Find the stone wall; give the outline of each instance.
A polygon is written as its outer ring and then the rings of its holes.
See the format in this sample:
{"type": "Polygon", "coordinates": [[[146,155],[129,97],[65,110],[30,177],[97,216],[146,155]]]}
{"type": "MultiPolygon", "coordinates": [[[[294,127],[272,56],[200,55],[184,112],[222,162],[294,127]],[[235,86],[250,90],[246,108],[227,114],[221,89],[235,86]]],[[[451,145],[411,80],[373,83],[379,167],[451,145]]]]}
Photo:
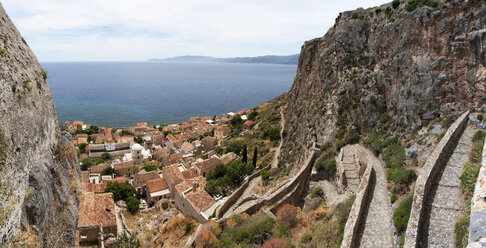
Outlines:
{"type": "Polygon", "coordinates": [[[470,229],[469,234],[469,244],[477,242],[482,238],[486,237],[486,180],[486,139],[482,151],[482,158],[481,167],[475,188],[474,194],[471,203],[470,229]]]}
{"type": "Polygon", "coordinates": [[[233,206],[240,198],[247,188],[252,180],[259,176],[262,171],[267,170],[271,167],[271,164],[270,164],[266,166],[266,167],[259,170],[248,177],[247,177],[242,185],[230,195],[224,203],[219,207],[217,211],[216,216],[218,219],[223,217],[223,216],[229,208],[233,206]]]}
{"type": "Polygon", "coordinates": [[[358,231],[360,224],[363,220],[363,216],[366,205],[369,201],[370,195],[369,196],[370,190],[371,181],[374,175],[374,171],[372,166],[365,161],[366,168],[358,188],[355,200],[352,207],[347,220],[344,232],[343,240],[341,248],[355,247],[357,240],[356,241],[358,231]]]}
{"type": "Polygon", "coordinates": [[[268,193],[260,199],[258,199],[254,205],[250,206],[242,211],[240,212],[246,212],[250,214],[254,213],[262,207],[272,205],[281,202],[285,202],[286,200],[297,196],[296,194],[288,194],[290,193],[302,184],[306,184],[310,176],[315,160],[320,156],[320,151],[315,145],[315,143],[311,149],[310,153],[299,172],[297,173],[295,177],[289,180],[285,183],[281,185],[274,191],[268,193]]]}
{"type": "Polygon", "coordinates": [[[416,247],[417,243],[418,233],[424,231],[420,229],[423,225],[424,219],[424,204],[430,196],[431,187],[434,181],[439,175],[443,168],[446,164],[456,145],[467,125],[469,112],[468,110],[453,123],[427,160],[420,172],[415,187],[413,202],[405,238],[405,243],[404,247],[416,247]]]}

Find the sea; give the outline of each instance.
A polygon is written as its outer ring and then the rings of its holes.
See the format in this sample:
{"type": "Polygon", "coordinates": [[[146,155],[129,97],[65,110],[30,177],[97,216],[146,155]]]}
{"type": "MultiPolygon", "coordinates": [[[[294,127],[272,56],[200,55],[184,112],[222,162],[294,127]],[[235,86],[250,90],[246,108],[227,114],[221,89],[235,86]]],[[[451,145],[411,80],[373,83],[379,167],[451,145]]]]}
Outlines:
{"type": "Polygon", "coordinates": [[[80,120],[94,125],[106,127],[123,127],[132,126],[139,122],[146,122],[150,124],[165,124],[184,121],[194,116],[212,116],[254,107],[288,91],[292,85],[297,69],[296,65],[260,64],[228,63],[188,63],[166,62],[46,62],[41,64],[48,74],[48,82],[50,86],[56,107],[59,122],[80,120]]]}

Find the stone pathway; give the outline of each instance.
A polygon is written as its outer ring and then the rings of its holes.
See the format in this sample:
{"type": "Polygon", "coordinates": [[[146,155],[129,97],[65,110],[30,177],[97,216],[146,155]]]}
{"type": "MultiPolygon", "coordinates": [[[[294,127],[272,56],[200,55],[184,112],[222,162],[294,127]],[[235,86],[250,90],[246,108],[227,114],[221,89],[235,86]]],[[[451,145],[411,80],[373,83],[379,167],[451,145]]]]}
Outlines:
{"type": "Polygon", "coordinates": [[[477,130],[472,126],[468,126],[460,138],[458,143],[441,174],[440,178],[437,179],[431,189],[431,198],[425,202],[425,218],[426,222],[422,227],[423,231],[418,234],[418,247],[455,247],[455,225],[457,216],[464,206],[461,194],[459,177],[462,173],[464,164],[468,161],[470,152],[472,147],[472,138],[477,130]]]}
{"type": "Polygon", "coordinates": [[[281,106],[279,110],[280,112],[281,117],[280,122],[280,143],[277,149],[276,148],[274,159],[273,158],[271,169],[275,169],[278,168],[279,159],[281,148],[283,144],[283,133],[285,125],[285,120],[283,112],[283,106],[281,106]]]}
{"type": "Polygon", "coordinates": [[[387,183],[383,164],[372,152],[360,145],[359,146],[359,150],[363,155],[368,163],[372,165],[374,170],[372,177],[370,190],[371,198],[366,205],[367,207],[364,211],[363,217],[365,221],[362,221],[358,231],[357,243],[359,247],[395,247],[395,244],[393,232],[392,219],[390,200],[387,193],[386,184],[387,183]]]}

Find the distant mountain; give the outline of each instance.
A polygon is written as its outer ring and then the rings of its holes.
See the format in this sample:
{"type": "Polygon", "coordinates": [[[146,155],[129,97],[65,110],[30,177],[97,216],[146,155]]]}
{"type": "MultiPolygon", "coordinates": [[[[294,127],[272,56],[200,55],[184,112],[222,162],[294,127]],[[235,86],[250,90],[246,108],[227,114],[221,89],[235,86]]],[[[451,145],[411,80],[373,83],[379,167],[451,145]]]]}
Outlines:
{"type": "Polygon", "coordinates": [[[279,56],[273,55],[269,55],[253,57],[245,57],[223,58],[219,58],[207,56],[196,56],[190,55],[173,57],[169,58],[161,59],[153,58],[148,61],[155,62],[212,62],[235,63],[255,63],[278,64],[298,64],[299,54],[295,54],[293,55],[279,56]]]}

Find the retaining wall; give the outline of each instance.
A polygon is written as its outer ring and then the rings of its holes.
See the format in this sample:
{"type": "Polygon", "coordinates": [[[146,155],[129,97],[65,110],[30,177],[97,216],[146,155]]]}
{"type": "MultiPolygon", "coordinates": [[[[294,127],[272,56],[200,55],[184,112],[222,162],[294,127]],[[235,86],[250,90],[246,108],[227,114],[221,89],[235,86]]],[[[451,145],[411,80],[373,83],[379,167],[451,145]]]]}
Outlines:
{"type": "Polygon", "coordinates": [[[228,197],[228,199],[221,205],[217,211],[216,216],[218,219],[223,217],[227,210],[231,208],[240,198],[249,185],[252,180],[259,176],[262,171],[267,170],[271,167],[271,163],[265,167],[264,168],[259,170],[248,177],[246,178],[244,183],[228,197]]]}
{"type": "Polygon", "coordinates": [[[354,247],[357,245],[357,240],[360,223],[364,221],[363,217],[366,207],[369,202],[370,197],[370,191],[371,183],[373,179],[374,175],[374,170],[372,165],[367,161],[363,161],[361,155],[357,153],[360,163],[365,165],[366,169],[361,177],[360,183],[358,187],[357,194],[347,220],[345,227],[341,248],[345,248],[354,247]]]}
{"type": "Polygon", "coordinates": [[[467,111],[454,122],[431,154],[422,168],[417,179],[413,198],[413,202],[405,237],[405,242],[404,247],[416,247],[418,242],[418,233],[426,231],[422,230],[424,223],[424,204],[429,197],[431,197],[431,187],[445,166],[467,125],[469,112],[467,111]]]}
{"type": "Polygon", "coordinates": [[[482,158],[481,167],[475,188],[473,197],[471,201],[470,229],[469,236],[469,244],[477,242],[482,238],[486,237],[486,180],[486,138],[485,141],[482,152],[482,158]]]}
{"type": "Polygon", "coordinates": [[[279,202],[283,202],[290,197],[295,197],[295,194],[288,194],[302,183],[305,184],[310,177],[310,174],[315,161],[320,154],[320,149],[316,148],[315,143],[308,157],[302,167],[294,178],[291,179],[282,185],[276,190],[267,194],[261,198],[257,200],[253,205],[247,208],[242,210],[241,212],[245,212],[249,214],[253,214],[262,207],[272,205],[279,202]]]}

